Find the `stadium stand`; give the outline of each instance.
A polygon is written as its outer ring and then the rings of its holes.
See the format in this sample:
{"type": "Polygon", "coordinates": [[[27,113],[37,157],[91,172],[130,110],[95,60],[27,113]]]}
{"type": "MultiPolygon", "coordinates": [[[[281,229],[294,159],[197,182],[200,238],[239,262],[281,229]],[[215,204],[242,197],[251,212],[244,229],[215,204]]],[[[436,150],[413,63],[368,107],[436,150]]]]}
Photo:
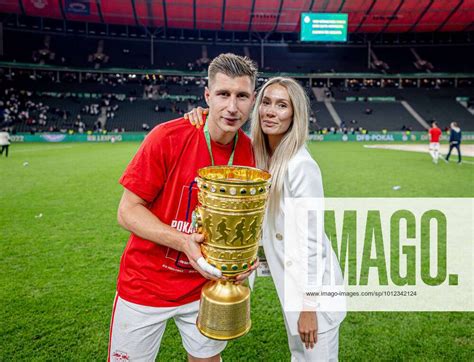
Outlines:
{"type": "Polygon", "coordinates": [[[399,102],[357,102],[335,101],[334,106],[340,117],[345,123],[347,128],[362,128],[368,130],[379,130],[383,129],[390,130],[407,130],[420,131],[425,130],[407,111],[399,102]]]}
{"type": "MultiPolygon", "coordinates": [[[[407,101],[428,123],[434,120],[438,121],[442,128],[448,127],[450,122],[457,121],[461,128],[470,131],[474,130],[474,116],[455,98],[462,97],[468,97],[474,94],[474,88],[407,88],[403,89],[393,88],[383,88],[373,87],[354,90],[348,89],[334,88],[333,93],[337,101],[336,103],[339,107],[340,101],[345,100],[349,97],[395,97],[397,101],[407,101]]],[[[386,103],[387,109],[386,116],[383,117],[384,127],[387,123],[388,129],[398,129],[388,125],[395,125],[395,119],[388,121],[395,115],[388,111],[389,103],[386,103]]],[[[373,102],[366,102],[371,109],[373,102]]]]}
{"type": "Polygon", "coordinates": [[[441,127],[446,128],[448,127],[450,122],[455,121],[465,130],[470,131],[474,131],[474,116],[451,95],[451,90],[430,92],[431,91],[419,92],[410,89],[405,96],[405,97],[410,99],[410,104],[416,109],[418,113],[428,121],[438,121],[441,127]]]}
{"type": "Polygon", "coordinates": [[[417,47],[416,50],[421,57],[428,60],[433,66],[433,71],[440,72],[473,72],[473,64],[468,54],[472,54],[472,46],[455,46],[443,47],[427,46],[425,47],[417,47]]]}
{"type": "MultiPolygon", "coordinates": [[[[97,52],[99,42],[103,40],[103,50],[109,61],[100,64],[100,68],[116,67],[148,69],[202,70],[213,57],[223,52],[231,52],[242,55],[247,55],[256,61],[264,71],[277,72],[323,73],[328,72],[365,72],[369,70],[367,58],[368,54],[366,45],[343,46],[331,45],[270,44],[264,47],[264,59],[261,58],[261,48],[258,44],[230,45],[187,41],[175,42],[157,41],[153,48],[153,57],[151,57],[150,42],[144,39],[103,39],[99,37],[86,37],[66,34],[45,36],[41,34],[8,30],[5,33],[4,55],[0,58],[6,61],[29,62],[40,62],[37,56],[38,51],[45,48],[45,38],[49,39],[50,49],[55,55],[53,59],[42,59],[45,64],[65,65],[77,67],[90,67],[96,65],[89,57],[97,52]],[[20,47],[16,46],[20,42],[26,46],[20,47]],[[183,46],[187,51],[183,54],[183,46]]],[[[413,52],[433,65],[432,71],[443,72],[473,72],[474,66],[467,55],[474,49],[471,44],[438,47],[434,46],[379,46],[372,48],[379,58],[389,65],[385,72],[393,74],[426,71],[415,66],[416,58],[413,52]]],[[[382,69],[372,69],[379,73],[382,69]]]]}
{"type": "Polygon", "coordinates": [[[146,100],[137,100],[133,102],[124,102],[120,104],[120,109],[116,117],[107,124],[107,130],[122,129],[134,132],[143,131],[143,124],[147,124],[151,129],[158,124],[178,117],[180,115],[176,112],[172,112],[169,108],[162,112],[156,112],[153,107],[158,103],[146,100]]]}
{"type": "MultiPolygon", "coordinates": [[[[263,69],[266,71],[279,72],[308,72],[312,73],[325,72],[354,72],[366,70],[366,49],[361,47],[341,48],[343,47],[326,47],[322,46],[318,47],[290,46],[285,45],[283,46],[267,47],[265,53],[265,61],[263,69]]],[[[260,60],[259,47],[252,47],[250,52],[253,59],[260,60]]]]}
{"type": "Polygon", "coordinates": [[[413,64],[415,60],[413,56],[407,47],[379,47],[377,48],[373,48],[379,58],[386,62],[389,68],[386,72],[389,73],[407,73],[417,71],[413,64]]]}
{"type": "Polygon", "coordinates": [[[327,108],[323,102],[311,101],[311,108],[315,117],[316,121],[313,129],[311,129],[312,126],[310,122],[310,129],[314,131],[319,131],[325,128],[329,129],[332,127],[336,127],[337,125],[328,111],[327,108]]]}
{"type": "MultiPolygon", "coordinates": [[[[108,117],[101,124],[108,130],[143,131],[143,123],[147,124],[151,127],[159,123],[179,116],[195,105],[202,105],[203,79],[190,77],[167,77],[153,81],[145,76],[133,80],[125,79],[121,84],[105,82],[102,84],[92,77],[80,84],[68,77],[61,82],[50,82],[50,75],[31,79],[31,74],[23,72],[13,80],[2,79],[0,88],[3,94],[13,87],[17,94],[28,92],[31,97],[21,96],[20,105],[24,105],[27,98],[36,104],[43,104],[49,107],[47,124],[41,125],[20,118],[14,121],[17,132],[36,130],[41,131],[77,129],[74,123],[80,113],[86,129],[94,129],[101,114],[88,114],[81,111],[84,107],[96,103],[101,108],[104,100],[110,100],[110,104],[106,105],[105,115],[113,111],[109,108],[117,104],[118,108],[113,113],[113,117],[108,117]],[[59,116],[62,110],[66,117],[59,116]]],[[[366,87],[361,86],[352,88],[336,87],[328,88],[306,88],[311,101],[312,117],[309,130],[315,132],[338,126],[323,101],[331,101],[335,110],[348,129],[363,129],[371,131],[378,131],[385,129],[393,131],[405,129],[420,130],[424,129],[402,105],[402,101],[407,102],[427,123],[436,119],[444,129],[452,121],[456,121],[466,131],[474,130],[474,117],[466,106],[457,101],[458,96],[469,99],[473,88],[408,88],[404,89],[394,88],[366,87]],[[314,96],[319,90],[319,102],[314,96]]],[[[30,116],[34,119],[38,116],[38,112],[31,112],[30,116]]],[[[2,102],[8,106],[8,98],[2,97],[2,102]]],[[[108,75],[106,79],[115,79],[115,75],[108,75]]],[[[20,113],[25,109],[21,109],[16,113],[20,113]]]]}

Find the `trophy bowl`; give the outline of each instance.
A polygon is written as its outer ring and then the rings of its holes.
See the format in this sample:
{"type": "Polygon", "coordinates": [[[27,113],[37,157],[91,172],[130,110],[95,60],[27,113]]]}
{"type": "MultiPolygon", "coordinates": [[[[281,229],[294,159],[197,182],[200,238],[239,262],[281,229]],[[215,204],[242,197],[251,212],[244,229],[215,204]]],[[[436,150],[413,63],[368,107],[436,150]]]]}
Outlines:
{"type": "Polygon", "coordinates": [[[202,289],[200,308],[197,321],[197,326],[201,333],[210,338],[220,340],[228,340],[240,337],[248,332],[251,326],[250,313],[250,288],[241,284],[235,284],[235,277],[247,271],[256,261],[266,203],[270,187],[270,174],[260,169],[238,166],[210,166],[199,170],[196,180],[198,188],[198,205],[193,214],[193,222],[198,232],[205,236],[205,240],[201,245],[202,254],[208,263],[220,270],[227,279],[207,282],[202,289]]]}

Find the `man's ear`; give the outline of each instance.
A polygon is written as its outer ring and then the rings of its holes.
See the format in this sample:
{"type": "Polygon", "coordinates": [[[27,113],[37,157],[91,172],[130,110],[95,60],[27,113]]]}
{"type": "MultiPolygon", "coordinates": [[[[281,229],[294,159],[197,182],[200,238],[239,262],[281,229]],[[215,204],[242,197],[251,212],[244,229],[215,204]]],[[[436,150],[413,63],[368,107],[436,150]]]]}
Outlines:
{"type": "Polygon", "coordinates": [[[210,92],[209,88],[206,85],[204,94],[205,100],[207,105],[209,106],[209,102],[210,92]]]}
{"type": "Polygon", "coordinates": [[[252,95],[252,105],[255,105],[256,97],[257,93],[255,90],[252,95]]]}

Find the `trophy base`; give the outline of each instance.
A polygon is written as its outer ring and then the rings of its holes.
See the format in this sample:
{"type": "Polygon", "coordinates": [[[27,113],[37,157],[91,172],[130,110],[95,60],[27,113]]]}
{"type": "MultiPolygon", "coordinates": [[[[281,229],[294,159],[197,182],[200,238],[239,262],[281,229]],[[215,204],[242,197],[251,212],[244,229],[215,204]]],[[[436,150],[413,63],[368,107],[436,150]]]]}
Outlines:
{"type": "Polygon", "coordinates": [[[202,334],[209,338],[217,340],[231,340],[243,336],[249,331],[251,326],[250,313],[250,289],[242,285],[237,285],[230,281],[210,281],[205,284],[202,290],[201,296],[200,307],[197,322],[197,327],[202,334]]]}

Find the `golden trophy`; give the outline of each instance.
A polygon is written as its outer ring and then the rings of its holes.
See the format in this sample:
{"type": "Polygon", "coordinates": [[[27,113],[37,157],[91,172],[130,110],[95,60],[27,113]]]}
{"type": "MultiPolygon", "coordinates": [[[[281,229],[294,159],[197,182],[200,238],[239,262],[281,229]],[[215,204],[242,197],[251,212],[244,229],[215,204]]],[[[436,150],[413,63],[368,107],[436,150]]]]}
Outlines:
{"type": "Polygon", "coordinates": [[[234,281],[236,276],[247,271],[256,261],[259,241],[261,237],[261,229],[265,211],[265,206],[270,186],[270,174],[257,168],[233,166],[211,166],[200,169],[196,181],[199,189],[198,198],[199,204],[193,214],[193,221],[197,231],[205,236],[205,240],[201,245],[202,254],[208,263],[220,270],[228,280],[210,281],[205,284],[202,290],[197,326],[202,334],[215,340],[229,340],[245,335],[251,328],[250,311],[250,288],[244,285],[237,285],[234,281]]]}

